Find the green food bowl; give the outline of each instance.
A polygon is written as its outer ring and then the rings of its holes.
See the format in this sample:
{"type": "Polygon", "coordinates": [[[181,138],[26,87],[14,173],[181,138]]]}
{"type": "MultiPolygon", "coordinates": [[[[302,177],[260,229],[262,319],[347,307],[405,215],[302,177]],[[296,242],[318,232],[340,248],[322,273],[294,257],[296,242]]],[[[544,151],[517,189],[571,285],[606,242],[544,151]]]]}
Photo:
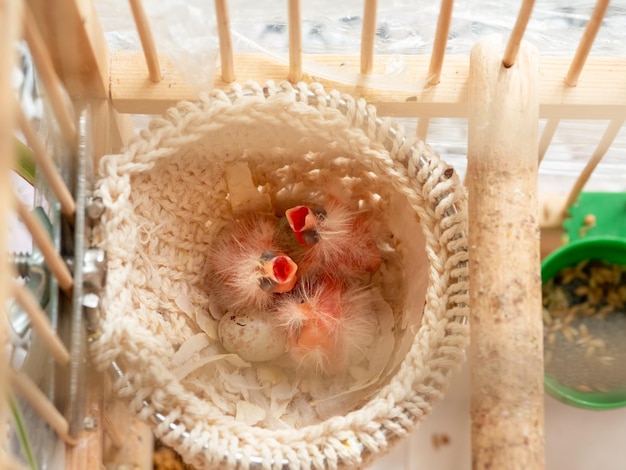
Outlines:
{"type": "MultiPolygon", "coordinates": [[[[544,259],[542,263],[542,280],[544,284],[559,274],[564,268],[575,267],[585,260],[594,261],[602,261],[608,264],[626,266],[626,241],[617,237],[594,237],[575,241],[556,250],[544,259]]],[[[546,391],[555,398],[565,403],[586,409],[611,409],[626,406],[626,385],[619,389],[602,391],[594,390],[582,390],[561,384],[554,378],[546,374],[544,381],[546,391]]],[[[626,328],[623,335],[626,342],[626,328]]]]}

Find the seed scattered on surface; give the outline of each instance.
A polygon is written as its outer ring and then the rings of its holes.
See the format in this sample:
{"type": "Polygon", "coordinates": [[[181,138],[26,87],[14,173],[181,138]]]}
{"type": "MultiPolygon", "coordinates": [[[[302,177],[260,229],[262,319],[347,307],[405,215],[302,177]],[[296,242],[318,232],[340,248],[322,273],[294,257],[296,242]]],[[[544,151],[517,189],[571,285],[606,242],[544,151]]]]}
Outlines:
{"type": "Polygon", "coordinates": [[[598,359],[600,363],[604,365],[609,366],[613,365],[614,361],[615,361],[615,357],[609,356],[600,356],[598,359]]]}
{"type": "Polygon", "coordinates": [[[562,333],[567,342],[572,343],[574,340],[572,332],[572,329],[568,327],[569,328],[564,328],[562,331],[562,333]]]}
{"type": "Polygon", "coordinates": [[[606,346],[605,341],[600,338],[595,338],[591,340],[588,342],[589,346],[599,349],[605,349],[606,346]]]}
{"type": "Polygon", "coordinates": [[[588,214],[584,217],[583,221],[584,225],[589,226],[595,226],[596,222],[596,216],[593,214],[588,214]]]}
{"type": "Polygon", "coordinates": [[[549,326],[553,324],[554,322],[552,317],[548,309],[544,307],[543,310],[543,320],[544,324],[549,326]]]}

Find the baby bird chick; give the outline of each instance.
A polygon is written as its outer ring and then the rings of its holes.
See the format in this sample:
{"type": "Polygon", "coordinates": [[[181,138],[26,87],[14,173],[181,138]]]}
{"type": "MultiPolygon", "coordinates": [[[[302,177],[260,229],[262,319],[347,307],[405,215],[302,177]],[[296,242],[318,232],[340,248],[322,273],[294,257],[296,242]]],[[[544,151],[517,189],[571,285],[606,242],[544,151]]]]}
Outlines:
{"type": "Polygon", "coordinates": [[[288,209],[285,215],[294,236],[301,247],[292,254],[300,269],[302,275],[314,276],[322,272],[328,272],[340,277],[351,278],[364,272],[372,272],[378,269],[381,263],[381,255],[376,243],[379,230],[379,225],[369,213],[354,210],[334,199],[329,199],[324,209],[301,205],[288,209]]]}
{"type": "Polygon", "coordinates": [[[209,286],[214,306],[219,311],[212,314],[219,318],[228,309],[240,309],[246,307],[269,308],[275,294],[288,292],[293,289],[297,279],[297,264],[281,250],[275,240],[276,221],[275,217],[250,214],[243,218],[232,221],[220,229],[212,240],[208,256],[209,286]]]}
{"type": "Polygon", "coordinates": [[[275,309],[275,320],[287,333],[288,352],[300,370],[305,370],[330,375],[342,372],[354,361],[364,356],[365,350],[375,337],[378,325],[374,310],[375,299],[369,289],[361,287],[354,287],[326,276],[314,282],[305,282],[300,284],[288,295],[281,297],[275,309]]]}

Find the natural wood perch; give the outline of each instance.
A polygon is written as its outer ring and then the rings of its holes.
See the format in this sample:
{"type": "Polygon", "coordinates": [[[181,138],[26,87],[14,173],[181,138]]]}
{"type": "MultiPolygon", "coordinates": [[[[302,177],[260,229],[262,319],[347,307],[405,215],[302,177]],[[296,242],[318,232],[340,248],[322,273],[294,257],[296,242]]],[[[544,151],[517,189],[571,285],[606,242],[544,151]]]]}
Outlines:
{"type": "Polygon", "coordinates": [[[469,93],[470,108],[468,162],[469,212],[471,339],[471,364],[472,466],[474,470],[499,469],[539,470],[544,468],[543,398],[543,355],[537,189],[539,93],[539,56],[535,49],[522,43],[516,63],[508,69],[503,66],[499,41],[486,40],[478,43],[472,50],[470,58],[469,93]]]}

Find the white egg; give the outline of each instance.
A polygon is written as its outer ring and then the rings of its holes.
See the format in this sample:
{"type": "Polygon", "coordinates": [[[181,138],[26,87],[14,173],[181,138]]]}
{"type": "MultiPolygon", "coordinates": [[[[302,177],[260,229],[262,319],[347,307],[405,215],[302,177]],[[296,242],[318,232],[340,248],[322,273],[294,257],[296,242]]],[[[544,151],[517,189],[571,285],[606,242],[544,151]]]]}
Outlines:
{"type": "Polygon", "coordinates": [[[218,333],[222,344],[228,352],[237,354],[243,359],[250,362],[261,362],[276,359],[286,351],[286,336],[283,330],[275,325],[269,312],[253,309],[242,311],[228,312],[219,320],[218,333]]]}

